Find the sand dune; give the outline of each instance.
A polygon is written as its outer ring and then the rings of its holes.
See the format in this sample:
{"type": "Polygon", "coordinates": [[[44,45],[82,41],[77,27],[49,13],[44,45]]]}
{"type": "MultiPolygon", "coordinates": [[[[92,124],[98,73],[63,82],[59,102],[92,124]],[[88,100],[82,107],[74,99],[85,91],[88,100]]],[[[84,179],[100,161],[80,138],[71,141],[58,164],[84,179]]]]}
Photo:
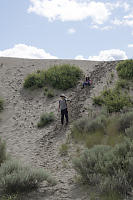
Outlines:
{"type": "MultiPolygon", "coordinates": [[[[90,75],[93,82],[93,84],[89,89],[81,90],[81,83],[78,84],[76,88],[66,91],[66,95],[70,97],[72,101],[69,107],[70,121],[71,122],[77,119],[83,115],[87,115],[89,106],[91,107],[92,102],[91,97],[100,93],[100,92],[106,84],[111,72],[114,71],[117,61],[111,62],[77,61],[79,60],[47,60],[7,58],[0,58],[0,96],[5,99],[5,110],[0,115],[1,120],[0,123],[0,136],[7,142],[7,149],[11,156],[20,160],[33,166],[40,167],[40,166],[50,170],[53,175],[58,180],[58,184],[53,188],[48,187],[46,194],[44,191],[43,186],[41,192],[29,194],[29,196],[24,198],[31,199],[64,200],[62,199],[70,200],[87,199],[88,192],[83,192],[73,183],[72,179],[75,173],[70,164],[70,166],[66,169],[62,168],[62,164],[63,160],[58,153],[60,145],[62,144],[70,130],[70,126],[60,129],[60,117],[57,111],[59,95],[61,91],[59,91],[53,99],[48,100],[43,94],[42,90],[36,91],[25,91],[23,88],[23,82],[27,74],[34,72],[39,69],[46,69],[53,65],[68,64],[79,66],[85,73],[90,75]],[[56,117],[56,121],[51,125],[43,129],[38,129],[36,126],[40,116],[44,111],[51,111],[55,113],[56,117]]],[[[65,160],[66,163],[71,163],[69,155],[65,160]]]]}

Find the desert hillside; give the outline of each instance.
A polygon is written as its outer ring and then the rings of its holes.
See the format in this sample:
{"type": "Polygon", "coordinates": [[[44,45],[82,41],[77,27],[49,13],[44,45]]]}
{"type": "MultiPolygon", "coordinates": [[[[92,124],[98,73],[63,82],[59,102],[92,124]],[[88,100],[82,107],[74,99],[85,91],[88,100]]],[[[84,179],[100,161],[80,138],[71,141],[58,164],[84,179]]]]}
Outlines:
{"type": "MultiPolygon", "coordinates": [[[[28,59],[6,58],[0,58],[0,97],[3,97],[4,101],[4,111],[0,115],[0,135],[2,139],[6,141],[8,151],[12,157],[20,160],[27,164],[38,168],[42,167],[49,170],[53,176],[57,180],[57,184],[53,187],[49,186],[45,186],[42,184],[41,188],[36,192],[28,194],[24,199],[37,200],[89,200],[89,190],[84,189],[73,181],[73,179],[75,172],[71,165],[71,157],[75,154],[72,143],[70,143],[69,151],[67,156],[63,157],[59,155],[59,149],[62,143],[64,143],[70,134],[70,129],[74,121],[82,117],[88,115],[88,110],[92,108],[92,97],[99,95],[101,91],[105,88],[112,72],[114,73],[115,79],[117,79],[117,76],[115,72],[115,68],[118,61],[106,62],[83,61],[75,60],[34,60],[28,59]],[[69,110],[69,125],[61,128],[60,119],[60,113],[58,113],[58,103],[60,95],[62,91],[57,91],[54,97],[49,99],[44,96],[42,89],[30,91],[23,88],[24,78],[30,73],[35,72],[38,70],[47,69],[53,65],[68,64],[78,66],[82,69],[85,75],[89,75],[92,81],[92,85],[89,88],[81,89],[83,80],[79,81],[76,87],[71,89],[66,90],[65,95],[71,99],[68,110],[69,110]],[[55,114],[56,120],[51,124],[42,129],[38,129],[37,126],[40,116],[43,112],[52,112],[55,114]]],[[[109,86],[109,87],[113,85],[112,81],[109,86]]]]}

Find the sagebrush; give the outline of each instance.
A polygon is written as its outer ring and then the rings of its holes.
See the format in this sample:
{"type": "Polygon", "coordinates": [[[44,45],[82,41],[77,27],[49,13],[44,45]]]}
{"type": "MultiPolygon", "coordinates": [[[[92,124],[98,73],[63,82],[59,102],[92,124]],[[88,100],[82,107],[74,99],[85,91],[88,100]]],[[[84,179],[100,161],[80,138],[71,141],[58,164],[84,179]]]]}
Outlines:
{"type": "Polygon", "coordinates": [[[131,99],[126,93],[122,93],[122,92],[116,89],[110,89],[103,91],[101,95],[97,97],[94,97],[93,99],[93,103],[99,105],[103,105],[108,109],[106,110],[110,113],[115,112],[120,112],[123,108],[128,107],[132,107],[133,105],[133,103],[131,99]]]}
{"type": "Polygon", "coordinates": [[[117,72],[119,77],[123,79],[132,80],[133,78],[133,60],[126,60],[124,61],[123,61],[119,63],[118,64],[116,68],[117,72]]]}
{"type": "Polygon", "coordinates": [[[0,188],[3,192],[8,193],[9,193],[28,192],[32,190],[37,188],[41,182],[45,180],[51,183],[54,183],[54,179],[52,179],[50,175],[43,169],[34,169],[30,167],[24,166],[20,162],[12,160],[10,160],[3,163],[0,168],[0,188]]]}
{"type": "Polygon", "coordinates": [[[132,190],[133,184],[133,142],[128,139],[125,139],[124,143],[118,144],[113,148],[109,146],[103,145],[97,145],[90,149],[85,151],[81,156],[80,158],[76,158],[73,162],[74,163],[74,167],[78,174],[82,177],[82,181],[83,181],[88,184],[93,185],[97,185],[101,191],[105,192],[114,191],[118,192],[125,195],[132,190]]]}
{"type": "Polygon", "coordinates": [[[40,120],[37,125],[39,129],[40,128],[41,128],[51,123],[55,120],[55,117],[53,112],[49,112],[51,113],[45,113],[41,115],[40,120]]]}
{"type": "Polygon", "coordinates": [[[78,82],[82,75],[82,71],[79,67],[68,65],[70,64],[63,64],[65,65],[60,65],[54,66],[45,71],[44,70],[42,71],[40,70],[36,73],[29,74],[25,79],[24,82],[24,87],[27,88],[39,88],[44,87],[47,85],[51,86],[54,88],[65,90],[72,87],[76,86],[77,82],[78,82]]]}

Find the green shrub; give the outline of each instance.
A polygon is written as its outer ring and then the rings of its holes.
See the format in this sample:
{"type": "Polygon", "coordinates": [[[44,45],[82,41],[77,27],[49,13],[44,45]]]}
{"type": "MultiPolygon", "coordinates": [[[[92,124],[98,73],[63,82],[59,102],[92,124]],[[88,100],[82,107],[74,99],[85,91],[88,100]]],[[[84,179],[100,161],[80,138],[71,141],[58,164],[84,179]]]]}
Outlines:
{"type": "Polygon", "coordinates": [[[93,100],[93,104],[96,105],[101,106],[104,102],[103,98],[100,96],[96,96],[98,97],[94,97],[93,100]]]}
{"type": "Polygon", "coordinates": [[[41,115],[40,120],[37,125],[39,128],[46,126],[48,124],[49,124],[54,121],[55,118],[53,113],[51,112],[49,113],[45,113],[41,115]]]}
{"type": "Polygon", "coordinates": [[[54,88],[66,90],[66,89],[74,87],[78,82],[82,75],[82,71],[79,67],[68,65],[70,64],[66,64],[62,65],[58,65],[50,68],[46,71],[38,71],[38,73],[33,73],[28,75],[25,80],[24,83],[24,87],[27,88],[40,88],[45,86],[46,85],[52,86],[54,88]]]}
{"type": "Polygon", "coordinates": [[[43,90],[44,90],[44,94],[45,96],[48,90],[49,90],[48,87],[44,87],[43,90]]]}
{"type": "Polygon", "coordinates": [[[53,90],[51,89],[47,91],[46,94],[47,97],[50,98],[54,97],[54,95],[55,95],[53,90]]]}
{"type": "Polygon", "coordinates": [[[123,200],[126,198],[123,198],[121,194],[120,194],[116,191],[109,191],[107,192],[108,191],[105,192],[100,195],[100,199],[103,200],[123,200]]]}
{"type": "Polygon", "coordinates": [[[126,136],[133,140],[133,125],[131,126],[125,130],[125,132],[126,136]]]}
{"type": "Polygon", "coordinates": [[[51,68],[48,69],[46,73],[46,80],[48,84],[55,88],[60,89],[67,90],[65,89],[71,88],[75,86],[76,86],[77,83],[80,78],[81,78],[82,72],[80,69],[80,68],[73,66],[68,65],[70,64],[66,64],[59,66],[55,66],[51,68]]]}
{"type": "Polygon", "coordinates": [[[118,144],[113,148],[112,148],[108,146],[98,145],[89,150],[85,150],[81,156],[73,161],[73,164],[75,169],[82,178],[82,180],[88,184],[93,185],[97,185],[102,191],[106,192],[111,191],[115,191],[122,194],[125,194],[131,190],[133,186],[133,144],[130,140],[124,139],[126,140],[122,143],[118,145],[118,144]]]}
{"type": "Polygon", "coordinates": [[[7,159],[6,146],[5,142],[2,141],[0,137],[0,166],[1,164],[2,163],[7,159]]]}
{"type": "Polygon", "coordinates": [[[0,187],[4,193],[12,193],[27,192],[37,188],[41,182],[45,180],[51,183],[55,183],[54,182],[54,181],[48,173],[45,170],[41,169],[32,169],[31,167],[23,166],[19,162],[15,161],[7,161],[1,165],[0,170],[0,187]],[[53,180],[53,182],[51,181],[53,180]]]}
{"type": "Polygon", "coordinates": [[[73,135],[78,132],[82,134],[86,134],[84,133],[90,134],[96,132],[94,131],[102,130],[104,133],[104,129],[106,122],[106,116],[104,115],[101,115],[97,116],[97,117],[93,119],[87,118],[82,118],[78,120],[73,124],[72,131],[72,135],[73,135]]]}
{"type": "Polygon", "coordinates": [[[24,88],[42,88],[45,84],[45,73],[46,72],[42,71],[39,73],[34,73],[30,74],[25,78],[24,83],[24,88]]]}
{"type": "Polygon", "coordinates": [[[68,153],[68,147],[69,149],[68,144],[62,144],[59,149],[59,152],[61,156],[67,155],[68,153]]]}
{"type": "Polygon", "coordinates": [[[104,160],[104,156],[105,152],[108,152],[111,148],[110,146],[104,145],[97,145],[92,148],[88,150],[87,148],[80,157],[73,160],[73,164],[75,169],[82,178],[82,180],[88,184],[95,185],[99,183],[100,183],[101,177],[102,179],[101,172],[102,168],[101,170],[103,164],[102,164],[104,160]]]}
{"type": "Polygon", "coordinates": [[[4,109],[3,106],[4,104],[4,100],[0,98],[0,112],[4,109]]]}
{"type": "Polygon", "coordinates": [[[101,95],[98,97],[97,97],[92,101],[96,104],[98,101],[98,105],[100,101],[100,106],[101,104],[105,106],[106,106],[108,112],[110,113],[115,112],[119,112],[125,107],[131,107],[133,104],[133,103],[130,98],[127,94],[123,94],[123,93],[115,89],[111,90],[113,89],[110,89],[103,91],[101,95]],[[95,99],[97,99],[97,101],[96,101],[95,99]]]}
{"type": "Polygon", "coordinates": [[[116,68],[118,73],[118,76],[123,79],[133,79],[133,60],[126,60],[124,61],[123,61],[118,64],[116,68]]]}
{"type": "Polygon", "coordinates": [[[116,116],[116,118],[118,131],[124,133],[126,129],[130,127],[133,123],[133,112],[129,112],[127,113],[121,114],[118,119],[116,116]]]}
{"type": "Polygon", "coordinates": [[[121,79],[117,81],[116,85],[116,89],[119,89],[117,90],[122,89],[129,89],[129,82],[126,80],[121,79]]]}

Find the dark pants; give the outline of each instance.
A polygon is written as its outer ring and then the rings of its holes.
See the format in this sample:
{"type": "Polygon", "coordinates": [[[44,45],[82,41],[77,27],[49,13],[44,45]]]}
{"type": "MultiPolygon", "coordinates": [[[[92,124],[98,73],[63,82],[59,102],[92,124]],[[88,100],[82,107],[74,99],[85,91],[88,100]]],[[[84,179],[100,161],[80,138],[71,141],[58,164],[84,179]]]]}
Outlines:
{"type": "Polygon", "coordinates": [[[66,122],[67,124],[68,122],[68,113],[67,108],[63,110],[61,110],[61,122],[63,126],[64,120],[64,116],[65,114],[66,122]]]}
{"type": "Polygon", "coordinates": [[[83,85],[83,89],[84,87],[85,86],[87,85],[90,86],[90,82],[84,82],[83,85]]]}

